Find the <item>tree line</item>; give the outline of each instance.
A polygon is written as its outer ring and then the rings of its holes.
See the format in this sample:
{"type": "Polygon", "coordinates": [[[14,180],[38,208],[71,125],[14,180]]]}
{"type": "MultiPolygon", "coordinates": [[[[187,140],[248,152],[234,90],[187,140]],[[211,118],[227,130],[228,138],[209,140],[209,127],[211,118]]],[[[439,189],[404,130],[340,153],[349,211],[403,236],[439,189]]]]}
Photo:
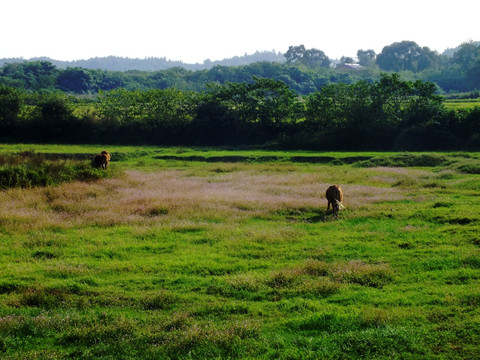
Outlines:
{"type": "Polygon", "coordinates": [[[327,68],[317,69],[303,68],[297,65],[272,62],[259,62],[248,65],[234,67],[217,65],[208,70],[193,71],[178,67],[156,72],[136,71],[136,70],[121,72],[76,68],[59,69],[49,62],[44,61],[6,64],[0,70],[0,84],[30,91],[38,91],[49,92],[62,91],[67,93],[81,95],[96,96],[100,90],[105,91],[120,88],[131,90],[166,89],[173,88],[184,91],[205,91],[208,83],[224,84],[230,82],[244,82],[251,83],[254,76],[269,78],[282,81],[299,94],[306,94],[316,91],[326,84],[333,82],[340,82],[352,83],[360,79],[378,76],[370,71],[359,73],[349,73],[327,68]]]}
{"type": "Polygon", "coordinates": [[[237,66],[216,65],[208,69],[194,71],[179,67],[158,71],[112,71],[74,67],[60,69],[48,61],[6,63],[0,69],[0,84],[31,91],[40,91],[53,92],[58,90],[69,93],[96,96],[99,90],[106,91],[119,88],[130,90],[141,90],[174,88],[184,91],[204,91],[209,83],[223,84],[231,82],[241,82],[252,83],[252,77],[269,78],[283,82],[300,95],[306,95],[320,90],[323,86],[333,83],[353,84],[361,80],[373,82],[379,80],[382,72],[399,72],[403,78],[413,81],[418,80],[430,81],[436,83],[442,93],[469,92],[480,89],[480,44],[472,42],[462,43],[452,56],[441,55],[412,41],[402,41],[384,47],[381,53],[377,54],[372,50],[358,50],[356,59],[344,55],[334,67],[331,59],[322,51],[317,49],[307,49],[302,45],[289,47],[288,51],[284,54],[285,62],[266,61],[237,66]],[[353,64],[358,66],[348,68],[353,64]]]}
{"type": "Polygon", "coordinates": [[[187,91],[171,88],[164,89],[128,90],[123,88],[101,91],[96,98],[82,98],[61,92],[31,92],[5,85],[0,85],[0,140],[18,142],[87,143],[220,146],[262,145],[272,147],[325,150],[415,150],[480,149],[480,107],[469,110],[447,110],[435,84],[419,80],[402,80],[399,74],[382,73],[376,81],[360,80],[352,84],[330,83],[309,94],[301,96],[284,82],[270,78],[254,77],[248,82],[210,83],[204,91],[187,91]]]}
{"type": "Polygon", "coordinates": [[[60,69],[72,68],[97,69],[101,69],[111,71],[122,71],[136,70],[153,72],[178,67],[193,71],[209,69],[216,65],[227,66],[236,66],[247,65],[256,62],[285,62],[284,56],[281,52],[269,51],[256,51],[255,53],[218,60],[205,59],[202,63],[194,63],[196,64],[187,63],[177,60],[170,60],[165,57],[160,57],[134,58],[114,56],[98,57],[86,59],[66,61],[53,59],[48,57],[39,57],[27,59],[19,58],[4,58],[0,59],[0,66],[10,63],[16,63],[46,61],[51,63],[60,69]]]}

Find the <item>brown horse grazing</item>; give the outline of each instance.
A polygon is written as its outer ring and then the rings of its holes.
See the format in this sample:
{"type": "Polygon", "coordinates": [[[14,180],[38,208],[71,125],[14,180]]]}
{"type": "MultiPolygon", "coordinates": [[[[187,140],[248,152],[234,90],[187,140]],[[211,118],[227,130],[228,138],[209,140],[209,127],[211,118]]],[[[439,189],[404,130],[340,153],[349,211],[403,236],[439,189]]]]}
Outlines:
{"type": "Polygon", "coordinates": [[[332,185],[327,188],[326,193],[326,197],[328,202],[327,207],[327,212],[328,212],[330,205],[331,203],[332,205],[333,215],[338,218],[338,212],[340,208],[342,200],[343,200],[343,193],[340,186],[336,185],[332,185]]]}
{"type": "Polygon", "coordinates": [[[101,153],[103,154],[98,154],[94,156],[93,161],[92,163],[95,168],[98,168],[107,169],[109,161],[109,155],[105,154],[101,153]]]}
{"type": "Polygon", "coordinates": [[[111,159],[111,155],[107,150],[106,152],[105,150],[100,153],[103,154],[107,156],[108,163],[111,159]]]}

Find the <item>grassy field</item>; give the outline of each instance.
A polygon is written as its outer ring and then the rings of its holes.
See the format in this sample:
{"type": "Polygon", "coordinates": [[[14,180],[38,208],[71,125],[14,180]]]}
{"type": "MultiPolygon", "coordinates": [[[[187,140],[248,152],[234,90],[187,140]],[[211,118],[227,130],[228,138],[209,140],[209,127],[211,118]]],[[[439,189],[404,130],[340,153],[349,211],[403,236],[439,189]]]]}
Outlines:
{"type": "Polygon", "coordinates": [[[480,107],[480,98],[478,99],[449,99],[445,101],[445,105],[447,109],[457,110],[460,109],[468,110],[473,108],[476,107],[480,107]]]}
{"type": "MultiPolygon", "coordinates": [[[[54,186],[4,189],[0,194],[0,359],[219,359],[238,358],[261,359],[479,359],[480,351],[480,153],[332,153],[210,150],[206,149],[107,147],[112,152],[111,177],[92,181],[74,181],[54,186]],[[335,221],[326,211],[325,189],[334,182],[343,185],[345,209],[335,221]]],[[[105,148],[89,146],[0,145],[0,156],[33,149],[40,154],[64,154],[66,158],[81,159],[105,148]]]]}

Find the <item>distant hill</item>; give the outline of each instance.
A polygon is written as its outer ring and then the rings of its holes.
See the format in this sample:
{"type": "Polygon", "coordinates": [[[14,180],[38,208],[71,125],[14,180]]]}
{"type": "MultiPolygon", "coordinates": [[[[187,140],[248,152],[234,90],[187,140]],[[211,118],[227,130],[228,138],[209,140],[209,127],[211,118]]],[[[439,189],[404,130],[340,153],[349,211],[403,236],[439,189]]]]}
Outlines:
{"type": "MultiPolygon", "coordinates": [[[[441,54],[449,57],[453,57],[454,53],[460,49],[461,45],[458,46],[454,48],[448,48],[441,54]]],[[[476,46],[480,46],[480,41],[475,41],[472,43],[476,45],[476,46]]]]}
{"type": "Polygon", "coordinates": [[[273,51],[258,51],[253,54],[241,56],[220,60],[212,61],[208,59],[202,63],[190,64],[179,61],[174,61],[163,58],[152,57],[143,59],[135,58],[129,58],[112,56],[91,58],[86,60],[62,61],[44,57],[40,57],[27,59],[21,58],[6,58],[0,59],[0,67],[7,63],[14,63],[30,61],[48,61],[60,69],[64,69],[70,67],[79,67],[87,69],[99,69],[113,71],[126,71],[130,70],[153,71],[165,70],[170,68],[179,67],[189,70],[207,70],[217,65],[230,66],[241,66],[263,61],[280,63],[285,62],[285,58],[282,53],[273,51]]]}

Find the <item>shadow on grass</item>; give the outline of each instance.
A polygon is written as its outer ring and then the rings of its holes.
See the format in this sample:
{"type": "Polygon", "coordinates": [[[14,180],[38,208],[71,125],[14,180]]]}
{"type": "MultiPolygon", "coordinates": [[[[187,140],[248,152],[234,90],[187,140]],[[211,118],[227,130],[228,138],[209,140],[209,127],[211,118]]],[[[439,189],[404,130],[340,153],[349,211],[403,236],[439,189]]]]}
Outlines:
{"type": "Polygon", "coordinates": [[[279,216],[290,222],[316,223],[329,222],[337,219],[334,217],[331,208],[328,212],[323,208],[292,208],[290,209],[286,209],[275,211],[275,215],[279,216]]]}

